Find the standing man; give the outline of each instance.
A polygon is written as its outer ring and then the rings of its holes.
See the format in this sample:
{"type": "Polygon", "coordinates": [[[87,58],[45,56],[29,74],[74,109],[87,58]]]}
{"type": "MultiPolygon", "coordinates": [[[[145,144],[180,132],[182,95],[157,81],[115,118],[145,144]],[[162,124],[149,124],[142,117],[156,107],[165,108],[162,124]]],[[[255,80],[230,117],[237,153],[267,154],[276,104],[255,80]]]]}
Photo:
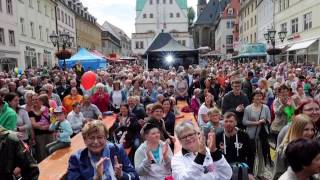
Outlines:
{"type": "Polygon", "coordinates": [[[251,98],[253,90],[252,87],[251,81],[254,75],[253,72],[249,71],[247,74],[247,76],[243,82],[242,85],[242,90],[247,96],[250,102],[252,101],[252,98],[251,98]]]}
{"type": "MultiPolygon", "coordinates": [[[[237,118],[235,113],[231,112],[227,112],[224,116],[224,130],[217,133],[216,140],[217,148],[222,152],[226,159],[229,164],[233,167],[237,165],[241,164],[248,167],[248,176],[250,180],[253,179],[254,152],[250,145],[250,140],[248,134],[244,131],[237,128],[237,118]]],[[[234,177],[234,179],[238,179],[239,178],[234,177]]]]}
{"type": "Polygon", "coordinates": [[[248,98],[247,95],[241,92],[241,81],[238,79],[234,79],[231,83],[232,91],[228,92],[223,98],[221,108],[222,108],[222,112],[223,114],[227,112],[233,112],[237,115],[238,125],[239,128],[243,129],[245,128],[243,124],[242,125],[242,120],[244,113],[244,111],[245,107],[249,105],[249,103],[250,103],[248,98]]]}

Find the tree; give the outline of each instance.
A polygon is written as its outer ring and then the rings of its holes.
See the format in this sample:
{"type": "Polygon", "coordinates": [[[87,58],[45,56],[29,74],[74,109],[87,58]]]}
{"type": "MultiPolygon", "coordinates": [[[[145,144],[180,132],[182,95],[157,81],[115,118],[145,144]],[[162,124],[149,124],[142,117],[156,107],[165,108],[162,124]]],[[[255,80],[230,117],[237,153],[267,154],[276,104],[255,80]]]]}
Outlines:
{"type": "Polygon", "coordinates": [[[189,26],[192,25],[195,17],[195,12],[193,8],[191,7],[190,7],[187,9],[187,13],[188,21],[189,26]]]}

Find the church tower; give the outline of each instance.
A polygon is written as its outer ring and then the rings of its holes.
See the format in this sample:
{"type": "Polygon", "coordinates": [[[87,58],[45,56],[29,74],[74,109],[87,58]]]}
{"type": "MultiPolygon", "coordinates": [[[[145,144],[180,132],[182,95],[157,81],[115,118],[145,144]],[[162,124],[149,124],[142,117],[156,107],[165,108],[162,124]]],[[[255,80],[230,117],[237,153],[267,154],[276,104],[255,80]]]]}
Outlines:
{"type": "Polygon", "coordinates": [[[198,18],[199,16],[203,11],[206,7],[207,5],[207,0],[198,0],[197,10],[197,14],[198,18]]]}

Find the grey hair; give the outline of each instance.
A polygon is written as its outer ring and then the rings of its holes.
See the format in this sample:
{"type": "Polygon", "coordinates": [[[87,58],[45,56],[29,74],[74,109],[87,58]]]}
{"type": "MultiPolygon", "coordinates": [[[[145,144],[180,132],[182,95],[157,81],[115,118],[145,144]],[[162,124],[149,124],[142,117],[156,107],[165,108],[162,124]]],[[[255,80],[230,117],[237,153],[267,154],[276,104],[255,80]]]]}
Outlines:
{"type": "Polygon", "coordinates": [[[33,90],[29,90],[25,92],[24,97],[25,101],[27,98],[27,96],[32,95],[36,94],[35,93],[33,90]]]}
{"type": "Polygon", "coordinates": [[[181,137],[181,133],[187,130],[190,130],[198,132],[198,131],[193,123],[194,122],[188,121],[183,121],[182,123],[178,124],[175,128],[175,133],[179,139],[180,135],[181,137]]]}
{"type": "Polygon", "coordinates": [[[104,88],[104,85],[101,83],[97,83],[96,85],[96,89],[97,88],[101,87],[104,88]]]}

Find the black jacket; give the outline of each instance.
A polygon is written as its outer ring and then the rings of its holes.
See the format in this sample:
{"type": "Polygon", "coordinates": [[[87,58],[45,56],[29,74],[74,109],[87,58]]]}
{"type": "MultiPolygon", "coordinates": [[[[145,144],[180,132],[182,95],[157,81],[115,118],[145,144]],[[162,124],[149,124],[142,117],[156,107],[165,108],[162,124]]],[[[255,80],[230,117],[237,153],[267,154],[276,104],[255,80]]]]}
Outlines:
{"type": "Polygon", "coordinates": [[[251,145],[250,146],[250,141],[249,137],[247,133],[239,129],[237,133],[238,137],[238,144],[239,144],[238,148],[238,152],[239,154],[237,156],[237,150],[235,146],[236,140],[236,135],[229,137],[225,136],[226,138],[225,137],[226,142],[224,142],[224,131],[216,133],[216,144],[218,149],[222,152],[226,159],[229,164],[236,163],[246,163],[249,167],[249,173],[253,173],[254,156],[255,158],[254,152],[251,145]],[[226,148],[226,155],[224,152],[224,148],[226,148]]]}
{"type": "Polygon", "coordinates": [[[3,180],[9,180],[13,179],[13,175],[12,177],[13,172],[16,167],[20,167],[21,169],[21,175],[23,179],[33,180],[37,180],[39,175],[39,169],[36,162],[32,156],[30,151],[26,145],[22,144],[22,143],[15,134],[13,134],[2,127],[0,125],[0,179],[3,180]]]}
{"type": "Polygon", "coordinates": [[[245,94],[241,92],[239,96],[235,96],[233,92],[234,91],[231,91],[225,95],[222,100],[222,104],[221,107],[223,115],[226,112],[233,112],[237,115],[238,127],[240,128],[244,128],[244,126],[242,124],[242,120],[244,113],[245,112],[238,112],[236,111],[236,107],[242,104],[244,105],[244,108],[250,104],[249,100],[246,94],[245,94]]]}
{"type": "Polygon", "coordinates": [[[132,113],[136,116],[138,120],[143,119],[144,119],[146,115],[145,110],[143,106],[144,105],[137,105],[132,109],[132,113]]]}

